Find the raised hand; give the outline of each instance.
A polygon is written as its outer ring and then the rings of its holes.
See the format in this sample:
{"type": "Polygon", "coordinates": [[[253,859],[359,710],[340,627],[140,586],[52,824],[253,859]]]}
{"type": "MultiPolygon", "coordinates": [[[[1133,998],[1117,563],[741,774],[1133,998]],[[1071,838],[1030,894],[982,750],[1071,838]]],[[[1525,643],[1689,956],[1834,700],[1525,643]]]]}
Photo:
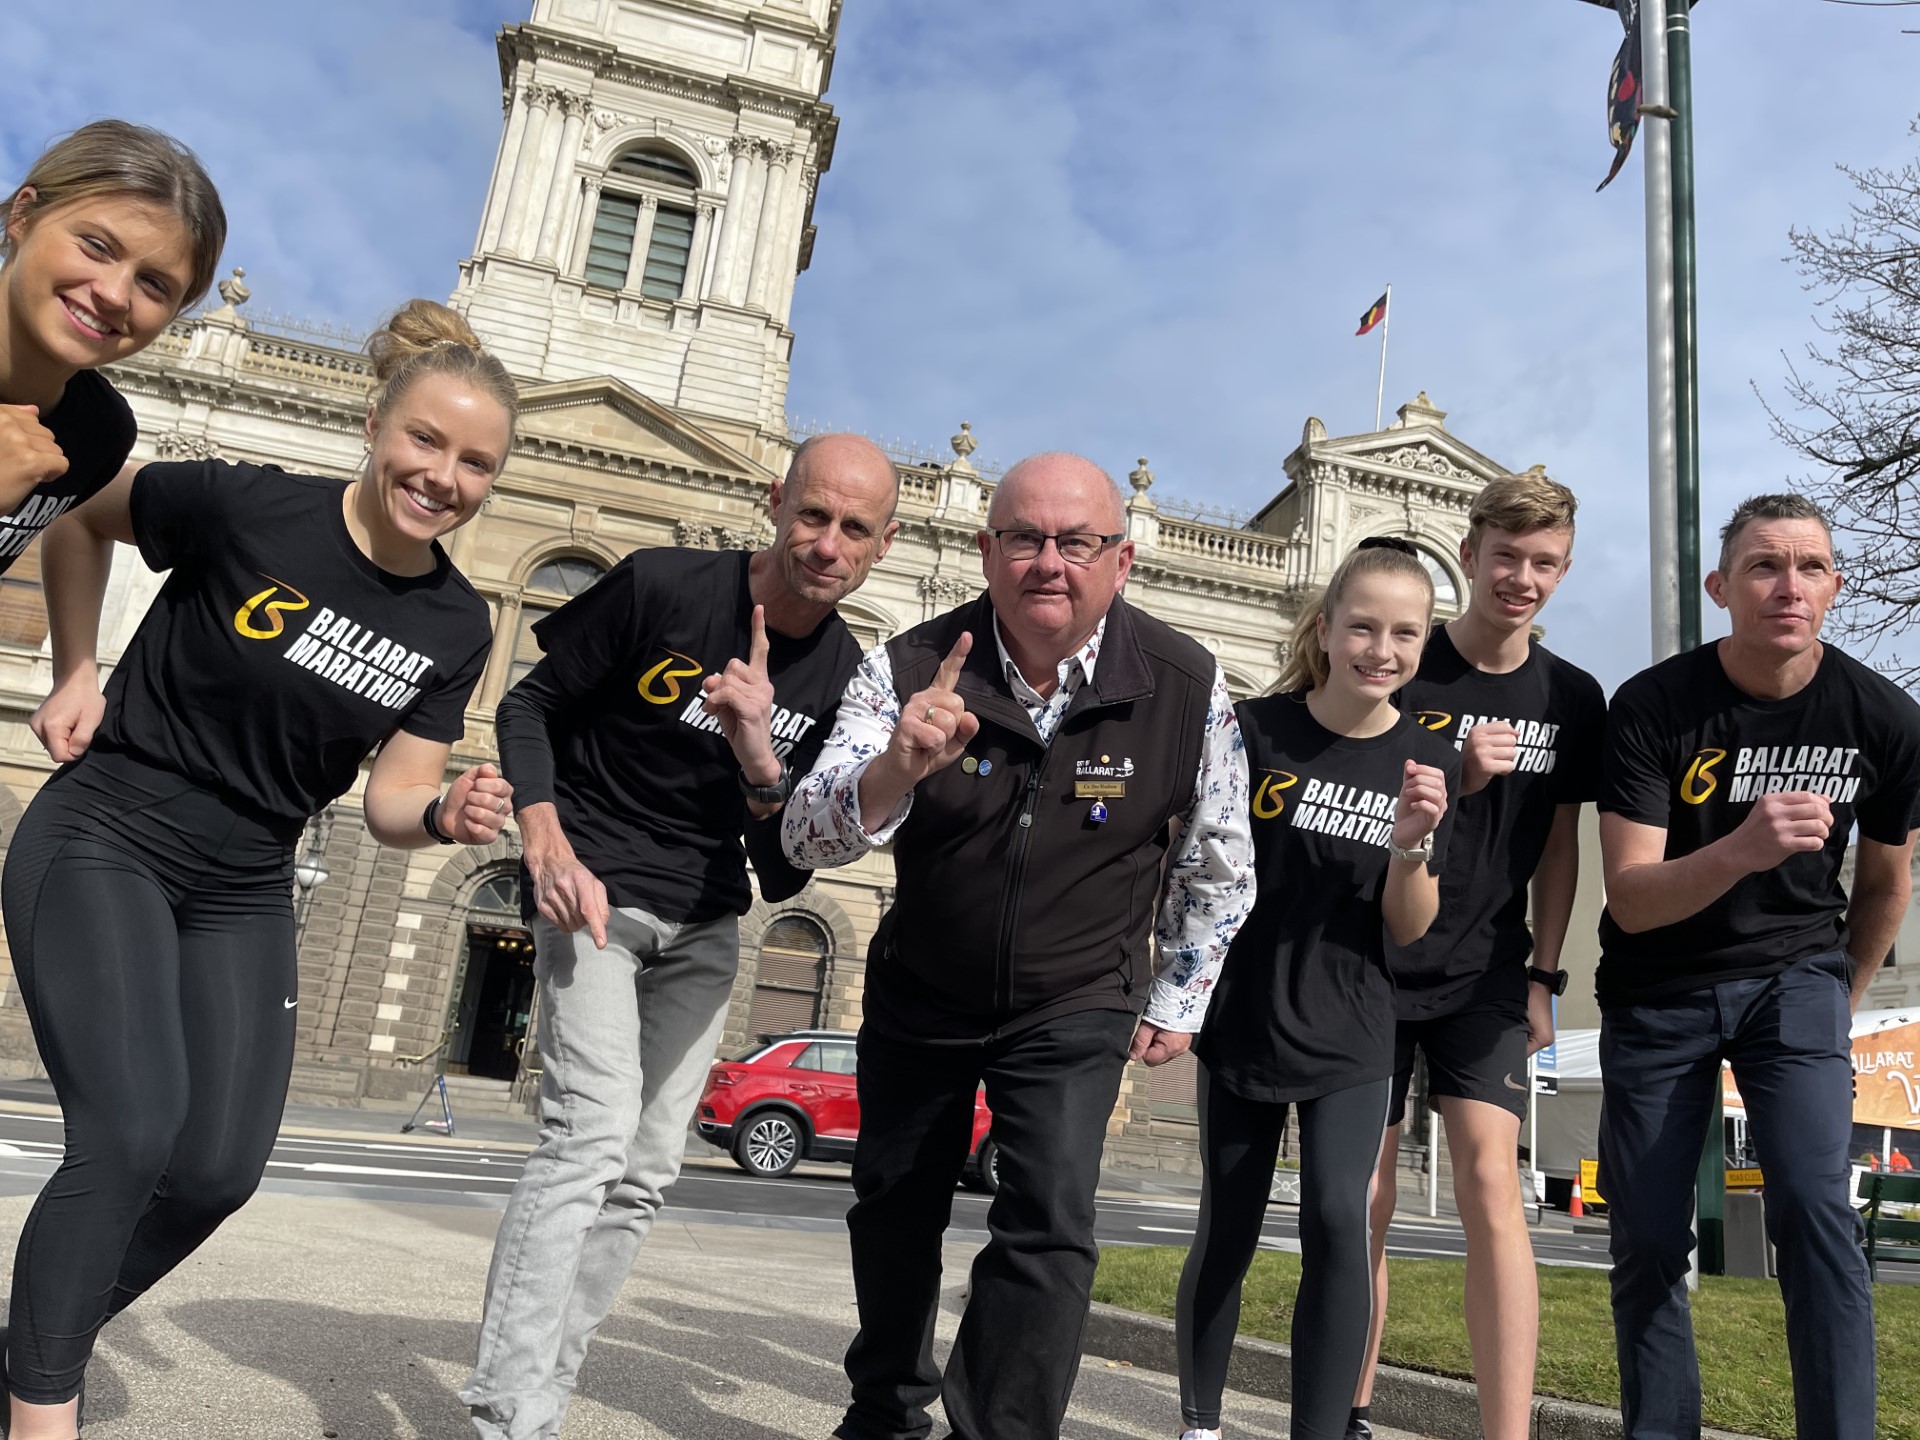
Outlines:
{"type": "Polygon", "coordinates": [[[1518,732],[1514,726],[1502,721],[1488,721],[1472,726],[1462,747],[1462,766],[1461,789],[1464,794],[1476,793],[1492,779],[1510,773],[1516,768],[1518,755],[1518,732]]]}
{"type": "Polygon", "coordinates": [[[39,421],[37,406],[0,405],[0,514],[12,513],[38,485],[65,475],[69,462],[51,432],[39,421]]]}
{"type": "Polygon", "coordinates": [[[773,750],[770,731],[775,690],[767,675],[769,644],[766,632],[763,606],[756,605],[752,611],[749,654],[746,660],[731,659],[721,673],[707,676],[702,682],[704,711],[719,723],[748,782],[762,787],[778,783],[782,766],[773,750]]]}
{"type": "Polygon", "coordinates": [[[493,763],[482,763],[467,770],[457,777],[441,803],[436,820],[441,831],[459,844],[486,845],[495,840],[511,811],[512,788],[493,763]]]}
{"type": "Polygon", "coordinates": [[[1392,835],[1393,845],[1403,849],[1415,848],[1437,828],[1448,806],[1445,775],[1440,769],[1420,764],[1410,759],[1405,762],[1402,789],[1397,800],[1392,835]]]}
{"type": "Polygon", "coordinates": [[[963,632],[939,667],[929,686],[913,694],[904,704],[886,749],[869,763],[860,780],[859,795],[864,824],[875,825],[921,780],[958,760],[979,729],[979,718],[969,712],[955,687],[972,645],[971,632],[963,632]]]}
{"type": "Polygon", "coordinates": [[[1733,835],[1743,862],[1753,874],[1776,867],[1793,854],[1819,851],[1826,846],[1833,824],[1831,805],[1825,797],[1807,791],[1763,794],[1733,835]]]}

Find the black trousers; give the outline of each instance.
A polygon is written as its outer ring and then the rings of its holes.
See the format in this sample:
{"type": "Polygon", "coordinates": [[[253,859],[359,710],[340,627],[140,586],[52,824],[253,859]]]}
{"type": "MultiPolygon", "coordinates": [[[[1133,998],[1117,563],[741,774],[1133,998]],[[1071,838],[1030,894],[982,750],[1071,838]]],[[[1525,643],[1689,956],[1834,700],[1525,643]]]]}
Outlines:
{"type": "Polygon", "coordinates": [[[1076,1378],[1097,1256],[1093,1227],[1101,1155],[1135,1020],[1125,1012],[1095,1011],[1067,1015],[1018,1034],[976,1045],[937,1045],[892,1039],[865,1028],[859,1038],[858,1085],[862,1119],[852,1175],[857,1199],[848,1218],[860,1330],[845,1357],[853,1402],[836,1434],[844,1440],[918,1440],[932,1429],[927,1407],[939,1395],[955,1440],[1056,1440],[1076,1378]],[[999,1151],[1000,1188],[988,1212],[989,1242],[973,1263],[971,1295],[942,1381],[933,1353],[943,1234],[949,1222],[955,1185],[967,1157],[976,1089],[984,1082],[999,1151]]]}
{"type": "Polygon", "coordinates": [[[0,893],[18,986],[64,1116],[65,1155],[24,1222],[14,1268],[8,1358],[11,1391],[33,1404],[60,1404],[76,1395],[99,1328],[194,1251],[255,1190],[268,1158],[284,1103],[294,1045],[296,982],[290,867],[297,828],[242,815],[192,781],[116,756],[98,753],[55,775],[32,802],[7,855],[0,893]]]}
{"type": "MultiPolygon", "coordinates": [[[[1292,1324],[1291,1436],[1296,1440],[1341,1440],[1365,1355],[1373,1299],[1369,1228],[1369,1187],[1377,1165],[1391,1081],[1382,1079],[1297,1102],[1301,1135],[1301,1275],[1292,1324]]],[[[1289,1105],[1248,1100],[1213,1082],[1203,1065],[1198,1074],[1204,1176],[1197,1232],[1182,1273],[1176,1307],[1183,1422],[1191,1428],[1217,1429],[1240,1313],[1242,1284],[1259,1242],[1289,1105]]]]}

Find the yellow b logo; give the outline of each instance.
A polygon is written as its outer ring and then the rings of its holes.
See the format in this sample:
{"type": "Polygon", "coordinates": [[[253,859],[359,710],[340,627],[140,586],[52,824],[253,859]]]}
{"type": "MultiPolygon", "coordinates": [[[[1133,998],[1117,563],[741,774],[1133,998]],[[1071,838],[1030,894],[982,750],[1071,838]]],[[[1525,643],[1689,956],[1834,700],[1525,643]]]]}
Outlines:
{"type": "Polygon", "coordinates": [[[1413,717],[1418,725],[1431,732],[1440,732],[1453,723],[1454,716],[1445,712],[1430,710],[1415,711],[1413,717]]]}
{"type": "Polygon", "coordinates": [[[1725,749],[1704,748],[1696,754],[1680,785],[1681,798],[1688,804],[1701,805],[1715,792],[1718,778],[1712,774],[1713,768],[1725,758],[1725,749]]]}
{"type": "Polygon", "coordinates": [[[1252,813],[1256,818],[1269,819],[1278,817],[1284,811],[1284,802],[1281,792],[1298,784],[1299,776],[1288,772],[1264,771],[1265,777],[1256,790],[1251,805],[1252,813]]]}
{"type": "Polygon", "coordinates": [[[276,638],[283,634],[285,627],[281,612],[302,610],[309,607],[310,600],[292,587],[263,574],[262,578],[273,580],[273,584],[248,599],[235,614],[233,623],[237,633],[246,638],[259,640],[276,638]],[[269,599],[279,590],[285,590],[293,599],[269,599]],[[256,612],[262,613],[267,623],[264,627],[253,623],[256,612]]]}
{"type": "Polygon", "coordinates": [[[678,702],[681,696],[680,680],[703,674],[705,668],[700,662],[677,652],[668,651],[668,657],[647,670],[639,679],[637,689],[642,698],[655,705],[665,705],[678,702]],[[682,662],[678,667],[676,661],[682,662]]]}

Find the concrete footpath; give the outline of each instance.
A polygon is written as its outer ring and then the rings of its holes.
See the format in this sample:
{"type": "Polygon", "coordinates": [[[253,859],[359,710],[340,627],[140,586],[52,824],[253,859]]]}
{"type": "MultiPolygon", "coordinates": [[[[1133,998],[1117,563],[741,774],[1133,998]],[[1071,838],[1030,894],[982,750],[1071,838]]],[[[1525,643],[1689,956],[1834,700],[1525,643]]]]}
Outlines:
{"type": "MultiPolygon", "coordinates": [[[[89,1377],[87,1437],[94,1440],[458,1440],[471,1434],[455,1394],[470,1364],[497,1209],[265,1195],[255,1199],[182,1268],[104,1330],[89,1377]]],[[[687,1224],[663,1218],[588,1359],[564,1440],[782,1440],[829,1436],[845,1401],[840,1359],[856,1327],[844,1236],[744,1225],[687,1224]]],[[[1177,1435],[1177,1384],[1170,1375],[1112,1360],[1085,1360],[1063,1438],[1103,1440],[1177,1435]]],[[[1277,1440],[1288,1432],[1284,1404],[1234,1393],[1226,1407],[1235,1440],[1277,1440]]],[[[951,1340],[971,1247],[951,1246],[939,1339],[942,1355],[951,1340]]],[[[30,1201],[0,1200],[0,1234],[16,1234],[30,1201]]]]}

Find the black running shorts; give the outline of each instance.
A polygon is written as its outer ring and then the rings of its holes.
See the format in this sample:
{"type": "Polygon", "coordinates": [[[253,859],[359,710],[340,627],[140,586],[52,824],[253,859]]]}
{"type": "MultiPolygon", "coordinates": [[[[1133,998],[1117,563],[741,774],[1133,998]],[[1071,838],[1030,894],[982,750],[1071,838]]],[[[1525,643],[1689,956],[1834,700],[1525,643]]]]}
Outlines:
{"type": "Polygon", "coordinates": [[[1391,1127],[1403,1123],[1416,1048],[1427,1056],[1430,1091],[1435,1096],[1454,1097],[1490,1103],[1524,1118],[1528,1102],[1528,1040],[1527,1013],[1524,1005],[1498,1000],[1444,1015],[1401,1021],[1397,1024],[1395,1070],[1388,1121],[1391,1127]]]}

